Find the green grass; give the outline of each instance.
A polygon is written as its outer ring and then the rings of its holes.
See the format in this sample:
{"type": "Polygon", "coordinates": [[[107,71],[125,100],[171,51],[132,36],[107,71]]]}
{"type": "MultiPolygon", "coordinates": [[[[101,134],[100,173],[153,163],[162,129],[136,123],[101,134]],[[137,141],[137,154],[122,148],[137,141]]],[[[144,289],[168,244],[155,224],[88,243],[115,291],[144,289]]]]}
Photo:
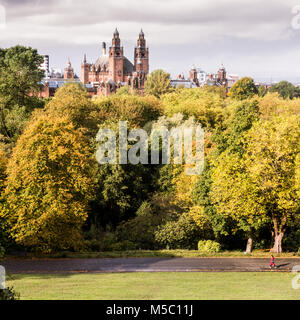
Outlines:
{"type": "MultiPolygon", "coordinates": [[[[250,254],[245,254],[241,251],[223,251],[219,253],[210,254],[208,253],[202,253],[196,250],[177,250],[144,250],[122,251],[115,251],[111,252],[107,251],[101,252],[61,252],[49,254],[28,254],[27,258],[91,258],[115,258],[138,257],[204,257],[238,257],[242,258],[247,257],[253,257],[270,258],[270,250],[255,250],[250,254]]],[[[291,257],[295,258],[300,257],[299,253],[289,252],[285,252],[281,254],[274,254],[275,257],[291,257]]],[[[8,256],[6,257],[14,258],[14,256],[8,256]]]]}
{"type": "Polygon", "coordinates": [[[109,273],[87,274],[36,274],[32,275],[16,274],[11,276],[7,281],[8,286],[14,286],[15,290],[21,293],[21,299],[39,299],[43,300],[56,299],[105,299],[109,300],[120,299],[145,299],[147,300],[158,299],[244,299],[248,300],[255,299],[300,299],[300,290],[294,290],[291,286],[291,281],[294,275],[290,273],[270,272],[262,272],[258,273],[250,272],[225,272],[221,273],[201,272],[188,272],[184,273],[172,272],[159,272],[155,273],[109,273]]]}

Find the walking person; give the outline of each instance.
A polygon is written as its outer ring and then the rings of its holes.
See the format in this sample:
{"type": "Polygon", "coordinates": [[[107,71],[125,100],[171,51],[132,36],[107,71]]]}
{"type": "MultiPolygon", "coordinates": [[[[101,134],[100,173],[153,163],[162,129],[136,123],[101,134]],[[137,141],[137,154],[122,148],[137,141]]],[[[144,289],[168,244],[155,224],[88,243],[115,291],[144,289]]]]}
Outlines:
{"type": "Polygon", "coordinates": [[[273,255],[271,255],[270,269],[275,268],[276,268],[275,262],[274,261],[275,259],[273,255]]]}

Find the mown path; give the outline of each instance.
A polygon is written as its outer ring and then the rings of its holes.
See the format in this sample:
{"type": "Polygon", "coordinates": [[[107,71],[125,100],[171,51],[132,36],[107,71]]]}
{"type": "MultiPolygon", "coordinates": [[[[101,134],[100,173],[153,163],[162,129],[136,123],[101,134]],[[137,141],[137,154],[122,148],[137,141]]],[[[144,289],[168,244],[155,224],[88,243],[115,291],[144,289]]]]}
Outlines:
{"type": "MultiPolygon", "coordinates": [[[[18,273],[58,273],[81,272],[93,273],[100,272],[150,272],[169,271],[188,272],[227,271],[246,271],[250,272],[269,271],[269,259],[263,258],[126,258],[78,259],[5,259],[0,262],[6,269],[6,272],[11,274],[18,273]]],[[[275,261],[277,267],[276,271],[291,271],[294,265],[299,265],[300,270],[300,259],[294,258],[276,258],[275,261]]]]}

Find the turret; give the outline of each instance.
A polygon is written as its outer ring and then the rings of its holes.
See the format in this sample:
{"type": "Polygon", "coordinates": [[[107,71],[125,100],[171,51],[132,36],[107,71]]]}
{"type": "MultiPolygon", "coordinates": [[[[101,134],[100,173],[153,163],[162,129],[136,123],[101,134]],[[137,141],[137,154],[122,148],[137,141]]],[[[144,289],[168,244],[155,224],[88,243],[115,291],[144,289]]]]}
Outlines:
{"type": "Polygon", "coordinates": [[[102,42],[102,55],[105,56],[106,54],[106,43],[104,42],[102,42]]]}
{"type": "Polygon", "coordinates": [[[67,66],[64,70],[64,79],[73,79],[75,75],[74,74],[74,70],[71,65],[70,59],[68,57],[68,62],[67,66]]]}
{"type": "Polygon", "coordinates": [[[147,47],[146,46],[146,41],[144,37],[144,33],[142,29],[141,30],[137,41],[137,45],[134,50],[134,67],[136,72],[141,72],[146,75],[149,73],[149,51],[147,47]]]}
{"type": "Polygon", "coordinates": [[[123,65],[124,61],[123,52],[123,47],[121,47],[120,42],[119,33],[117,29],[117,27],[114,33],[112,41],[112,45],[109,49],[109,55],[110,75],[111,79],[115,82],[119,81],[123,82],[123,65]]]}
{"type": "Polygon", "coordinates": [[[86,54],[84,54],[83,64],[82,62],[81,67],[81,82],[82,80],[83,84],[85,84],[89,83],[89,69],[90,67],[88,63],[87,62],[86,54]]]}

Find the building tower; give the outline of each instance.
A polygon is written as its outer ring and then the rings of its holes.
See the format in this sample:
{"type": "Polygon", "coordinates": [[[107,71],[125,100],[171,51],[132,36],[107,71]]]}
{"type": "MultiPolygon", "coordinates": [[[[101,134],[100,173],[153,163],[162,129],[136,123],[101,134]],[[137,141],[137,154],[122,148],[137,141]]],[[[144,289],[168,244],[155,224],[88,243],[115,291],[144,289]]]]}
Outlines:
{"type": "Polygon", "coordinates": [[[74,79],[75,73],[74,75],[74,70],[71,65],[70,59],[68,57],[68,64],[66,68],[64,70],[64,79],[74,79]]]}
{"type": "Polygon", "coordinates": [[[135,71],[138,72],[142,72],[146,74],[146,76],[149,72],[149,50],[146,46],[146,40],[145,40],[143,31],[141,29],[137,42],[137,47],[135,47],[134,52],[134,63],[135,71]]]}
{"type": "Polygon", "coordinates": [[[136,73],[137,77],[137,89],[143,90],[145,86],[145,82],[148,74],[149,72],[149,50],[146,46],[146,42],[143,31],[141,28],[137,42],[137,45],[134,50],[134,69],[136,73]]]}
{"type": "Polygon", "coordinates": [[[44,71],[45,73],[45,77],[49,77],[50,75],[49,59],[49,55],[43,55],[43,60],[44,58],[42,65],[41,63],[40,69],[44,71]]]}
{"type": "Polygon", "coordinates": [[[195,65],[192,65],[191,70],[189,72],[189,78],[192,82],[197,83],[198,80],[197,75],[197,70],[195,65]]]}
{"type": "Polygon", "coordinates": [[[112,81],[117,82],[122,82],[124,81],[123,70],[124,59],[123,54],[123,47],[121,47],[120,42],[119,33],[116,27],[114,34],[113,33],[112,45],[109,49],[109,67],[110,65],[109,75],[112,81]]]}
{"type": "Polygon", "coordinates": [[[86,54],[84,54],[84,59],[82,64],[81,65],[81,82],[84,84],[88,84],[89,82],[89,69],[90,67],[88,63],[87,64],[86,54]]]}
{"type": "Polygon", "coordinates": [[[226,70],[224,66],[223,67],[223,63],[222,65],[219,69],[217,75],[217,82],[221,85],[226,87],[227,85],[226,70]]]}

